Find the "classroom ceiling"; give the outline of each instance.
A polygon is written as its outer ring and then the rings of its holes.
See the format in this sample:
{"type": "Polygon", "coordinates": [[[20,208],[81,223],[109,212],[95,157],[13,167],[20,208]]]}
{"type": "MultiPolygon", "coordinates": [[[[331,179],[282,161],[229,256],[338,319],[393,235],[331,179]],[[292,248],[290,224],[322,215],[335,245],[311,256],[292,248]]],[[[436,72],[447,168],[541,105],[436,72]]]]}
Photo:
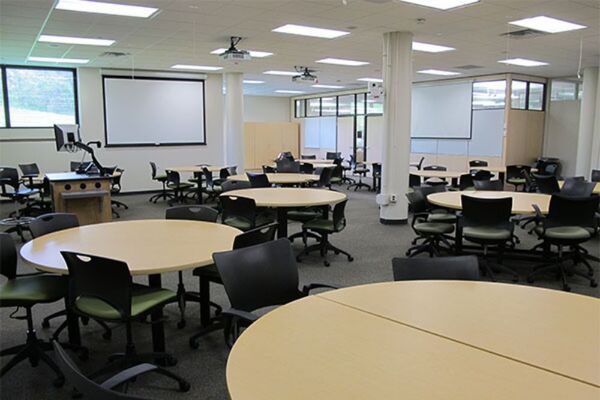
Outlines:
{"type": "MultiPolygon", "coordinates": [[[[74,12],[53,9],[54,0],[0,0],[0,62],[6,64],[31,65],[59,65],[26,61],[29,56],[91,59],[85,67],[167,70],[174,64],[192,64],[224,67],[221,72],[244,71],[244,79],[265,81],[265,84],[245,85],[245,93],[259,95],[278,95],[274,90],[295,90],[309,93],[326,91],[306,84],[292,83],[290,77],[263,75],[266,70],[292,70],[297,64],[318,69],[319,83],[353,89],[366,85],[356,79],[366,77],[381,77],[382,34],[391,31],[412,31],[416,41],[453,47],[457,50],[441,53],[414,52],[414,70],[439,69],[460,72],[464,77],[507,72],[521,73],[545,77],[576,76],[579,64],[580,44],[583,51],[582,66],[598,66],[600,58],[600,0],[482,0],[475,4],[444,11],[393,0],[128,0],[102,0],[108,2],[156,7],[161,10],[149,19],[74,12]],[[537,15],[548,16],[587,26],[586,29],[519,39],[509,39],[501,34],[522,29],[507,22],[537,15]],[[210,52],[217,48],[228,47],[229,36],[245,37],[237,48],[273,52],[274,56],[237,63],[225,62],[210,52]],[[286,23],[350,31],[349,35],[332,40],[276,33],[271,30],[286,23]],[[40,34],[112,39],[117,42],[109,47],[40,43],[35,40],[40,34]],[[518,57],[548,62],[546,66],[529,68],[500,64],[498,60],[518,57]],[[319,64],[314,61],[328,57],[349,59],[370,62],[364,66],[342,66],[319,64]],[[122,57],[101,56],[106,51],[128,53],[122,57]],[[457,67],[469,65],[479,68],[463,69],[457,67]]],[[[415,81],[440,78],[415,73],[415,81]]]]}

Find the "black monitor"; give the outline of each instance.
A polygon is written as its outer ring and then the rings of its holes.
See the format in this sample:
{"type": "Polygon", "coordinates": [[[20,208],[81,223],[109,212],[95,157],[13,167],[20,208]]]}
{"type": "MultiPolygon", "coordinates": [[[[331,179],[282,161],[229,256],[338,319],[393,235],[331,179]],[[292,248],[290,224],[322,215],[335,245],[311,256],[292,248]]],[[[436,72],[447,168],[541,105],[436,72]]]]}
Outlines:
{"type": "Polygon", "coordinates": [[[55,139],[56,147],[57,151],[62,152],[74,152],[79,150],[75,145],[76,142],[81,142],[79,127],[77,124],[62,124],[60,125],[54,125],[55,139]]]}

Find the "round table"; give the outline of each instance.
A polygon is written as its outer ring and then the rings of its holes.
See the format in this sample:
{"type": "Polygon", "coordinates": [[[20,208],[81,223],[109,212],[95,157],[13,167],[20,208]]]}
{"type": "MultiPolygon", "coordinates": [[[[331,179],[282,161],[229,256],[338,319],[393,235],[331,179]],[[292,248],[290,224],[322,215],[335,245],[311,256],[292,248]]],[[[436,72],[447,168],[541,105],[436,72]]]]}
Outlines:
{"type": "Polygon", "coordinates": [[[278,216],[278,238],[287,237],[287,211],[291,208],[332,205],[338,203],[348,198],[345,194],[331,190],[323,189],[297,188],[253,188],[229,191],[220,196],[236,196],[254,199],[258,207],[263,207],[276,208],[278,216]]]}
{"type": "Polygon", "coordinates": [[[447,400],[470,399],[597,399],[600,394],[600,366],[598,332],[600,324],[600,300],[558,291],[518,285],[465,281],[407,281],[380,283],[335,290],[304,298],[280,307],[258,319],[238,339],[229,355],[226,374],[230,396],[233,400],[256,399],[443,399],[447,400]]]}
{"type": "Polygon", "coordinates": [[[190,165],[186,166],[181,166],[171,167],[165,168],[165,171],[174,171],[180,173],[193,173],[198,180],[196,187],[197,194],[198,200],[198,204],[203,204],[202,192],[203,194],[203,186],[202,184],[204,168],[206,168],[209,172],[214,173],[220,172],[223,169],[228,167],[224,166],[198,165],[190,165]]]}
{"type": "MultiPolygon", "coordinates": [[[[275,184],[281,184],[285,185],[294,184],[302,184],[320,180],[318,175],[295,173],[266,173],[270,183],[275,184]]],[[[246,174],[239,174],[237,175],[231,175],[226,179],[237,181],[248,181],[248,178],[246,174]]]]}
{"type": "Polygon", "coordinates": [[[513,201],[512,210],[512,214],[529,214],[534,213],[533,204],[537,205],[543,214],[547,214],[549,209],[550,195],[536,193],[532,193],[505,191],[449,191],[447,192],[434,193],[427,196],[427,200],[432,204],[443,207],[458,210],[462,209],[461,196],[464,195],[480,198],[493,199],[511,197],[513,201]]]}
{"type": "MultiPolygon", "coordinates": [[[[212,264],[212,253],[231,250],[234,239],[241,231],[232,227],[215,223],[178,220],[136,220],[88,225],[59,231],[42,236],[27,243],[20,250],[21,256],[40,270],[60,274],[69,274],[60,251],[72,251],[120,260],[127,263],[132,275],[148,275],[150,287],[161,287],[161,273],[184,270],[212,264]]],[[[164,340],[164,329],[161,321],[152,326],[154,348],[156,352],[163,352],[165,347],[164,340]]],[[[69,333],[72,343],[79,343],[79,331],[75,317],[70,319],[76,322],[69,324],[69,333]]],[[[162,320],[162,310],[152,314],[153,322],[162,320]]],[[[205,314],[209,308],[206,303],[202,308],[205,314]]]]}

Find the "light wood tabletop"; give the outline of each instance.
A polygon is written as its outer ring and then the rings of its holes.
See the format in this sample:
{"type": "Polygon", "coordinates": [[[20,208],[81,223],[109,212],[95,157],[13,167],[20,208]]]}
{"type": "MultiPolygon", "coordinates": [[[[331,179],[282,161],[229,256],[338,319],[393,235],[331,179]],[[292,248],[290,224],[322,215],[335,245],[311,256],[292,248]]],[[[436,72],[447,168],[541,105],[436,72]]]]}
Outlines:
{"type": "Polygon", "coordinates": [[[233,400],[288,399],[391,399],[468,400],[474,399],[509,400],[598,399],[598,388],[522,363],[481,350],[316,296],[310,296],[278,308],[262,317],[245,331],[236,342],[229,356],[226,373],[229,392],[233,400]]]}
{"type": "Polygon", "coordinates": [[[415,171],[411,171],[410,174],[426,178],[457,178],[464,174],[466,174],[469,172],[453,171],[446,171],[424,170],[419,170],[415,171]]]}
{"type": "Polygon", "coordinates": [[[378,315],[421,330],[486,351],[600,387],[600,299],[553,290],[518,285],[464,281],[407,281],[364,285],[323,293],[320,296],[368,313],[378,315]]]}
{"type": "MultiPolygon", "coordinates": [[[[319,176],[310,174],[290,173],[266,173],[270,183],[275,184],[298,184],[310,182],[319,180],[319,176]]],[[[246,174],[240,174],[236,175],[232,175],[227,178],[228,180],[241,181],[248,181],[248,178],[246,174]]]]}
{"type": "Polygon", "coordinates": [[[334,160],[330,159],[299,159],[296,161],[299,161],[301,163],[320,164],[333,164],[334,160]]]}
{"type": "Polygon", "coordinates": [[[234,239],[241,231],[228,226],[214,223],[177,220],[136,220],[88,225],[56,232],[34,239],[23,246],[20,253],[23,258],[35,265],[37,269],[54,273],[67,274],[68,272],[60,251],[73,251],[125,261],[128,265],[132,275],[147,275],[187,269],[212,264],[212,254],[215,252],[231,250],[234,239]]]}
{"type": "Polygon", "coordinates": [[[223,194],[229,196],[237,196],[251,198],[255,200],[257,206],[262,207],[285,208],[330,205],[336,204],[348,198],[344,193],[337,192],[332,190],[322,189],[298,188],[254,188],[252,189],[246,189],[230,191],[223,194]]]}
{"type": "Polygon", "coordinates": [[[207,168],[209,171],[214,173],[219,171],[224,168],[229,168],[226,166],[213,166],[209,165],[205,166],[199,165],[201,166],[193,165],[189,165],[187,166],[181,166],[169,167],[165,168],[165,170],[176,171],[176,172],[185,173],[183,172],[196,173],[203,172],[203,168],[207,168]]]}
{"type": "Polygon", "coordinates": [[[542,214],[547,214],[549,209],[550,195],[536,193],[532,193],[505,191],[450,191],[431,194],[427,196],[428,201],[432,204],[439,206],[458,210],[462,209],[461,196],[464,195],[481,198],[492,199],[511,197],[513,199],[512,210],[512,214],[531,214],[535,212],[532,206],[534,204],[538,205],[542,214]]]}

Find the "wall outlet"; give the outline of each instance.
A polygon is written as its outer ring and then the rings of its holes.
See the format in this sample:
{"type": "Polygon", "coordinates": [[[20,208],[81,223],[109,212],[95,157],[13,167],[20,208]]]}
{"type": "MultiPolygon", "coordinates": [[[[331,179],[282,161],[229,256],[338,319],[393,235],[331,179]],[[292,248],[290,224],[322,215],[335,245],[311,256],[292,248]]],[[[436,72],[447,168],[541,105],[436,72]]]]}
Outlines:
{"type": "Polygon", "coordinates": [[[394,203],[397,202],[397,195],[395,194],[390,194],[389,197],[390,202],[394,203]]]}

